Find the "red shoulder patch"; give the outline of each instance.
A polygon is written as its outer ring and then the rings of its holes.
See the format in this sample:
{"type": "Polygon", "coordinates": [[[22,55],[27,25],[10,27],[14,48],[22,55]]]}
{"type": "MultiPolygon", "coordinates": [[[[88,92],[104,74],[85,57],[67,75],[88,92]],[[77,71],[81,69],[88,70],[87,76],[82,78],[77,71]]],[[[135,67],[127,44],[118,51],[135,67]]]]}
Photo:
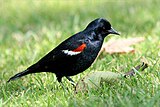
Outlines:
{"type": "Polygon", "coordinates": [[[86,48],[86,44],[84,43],[77,48],[72,51],[74,52],[81,52],[86,48]]]}

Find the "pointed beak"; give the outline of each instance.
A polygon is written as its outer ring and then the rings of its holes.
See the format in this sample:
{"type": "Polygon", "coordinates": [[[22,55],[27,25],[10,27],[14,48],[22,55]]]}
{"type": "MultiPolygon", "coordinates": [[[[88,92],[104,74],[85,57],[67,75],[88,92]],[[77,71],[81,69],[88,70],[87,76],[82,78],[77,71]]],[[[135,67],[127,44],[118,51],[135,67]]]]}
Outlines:
{"type": "Polygon", "coordinates": [[[109,34],[113,34],[120,35],[120,33],[119,33],[111,27],[111,28],[112,29],[108,30],[109,34]]]}

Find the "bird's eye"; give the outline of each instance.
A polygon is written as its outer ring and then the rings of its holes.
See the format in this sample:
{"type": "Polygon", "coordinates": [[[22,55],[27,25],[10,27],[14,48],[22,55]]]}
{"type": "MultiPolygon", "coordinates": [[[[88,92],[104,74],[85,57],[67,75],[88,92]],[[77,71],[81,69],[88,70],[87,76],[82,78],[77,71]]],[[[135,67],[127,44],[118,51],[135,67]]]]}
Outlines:
{"type": "Polygon", "coordinates": [[[104,27],[98,27],[97,31],[101,32],[104,31],[102,32],[106,31],[106,28],[104,27]]]}
{"type": "Polygon", "coordinates": [[[102,27],[102,30],[106,30],[105,27],[102,27]]]}

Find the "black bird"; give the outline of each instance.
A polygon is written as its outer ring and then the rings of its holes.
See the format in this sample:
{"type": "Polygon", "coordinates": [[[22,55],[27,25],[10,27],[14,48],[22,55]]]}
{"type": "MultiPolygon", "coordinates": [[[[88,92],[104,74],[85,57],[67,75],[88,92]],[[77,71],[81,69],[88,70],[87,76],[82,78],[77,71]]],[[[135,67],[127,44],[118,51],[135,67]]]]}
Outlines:
{"type": "Polygon", "coordinates": [[[112,27],[108,20],[107,20],[103,18],[99,18],[94,20],[90,23],[88,25],[83,31],[79,31],[81,32],[75,34],[64,41],[42,58],[36,63],[32,65],[22,72],[19,73],[15,75],[8,80],[8,82],[17,78],[27,75],[27,74],[45,72],[50,72],[55,73],[57,78],[58,82],[61,82],[62,77],[64,77],[65,76],[69,81],[74,82],[70,77],[71,76],[75,75],[82,72],[88,68],[89,68],[96,58],[101,48],[105,37],[109,34],[114,34],[119,35],[119,33],[115,30],[112,27]]]}

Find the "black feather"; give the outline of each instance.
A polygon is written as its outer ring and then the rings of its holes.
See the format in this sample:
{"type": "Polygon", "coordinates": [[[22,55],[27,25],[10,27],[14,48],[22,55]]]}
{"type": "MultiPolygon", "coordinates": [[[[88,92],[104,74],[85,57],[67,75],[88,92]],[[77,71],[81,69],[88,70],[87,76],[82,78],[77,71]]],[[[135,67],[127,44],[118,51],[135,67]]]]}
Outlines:
{"type": "Polygon", "coordinates": [[[11,82],[9,81],[14,80],[26,75],[29,74],[29,70],[25,70],[17,74],[10,78],[7,82],[11,82]]]}

